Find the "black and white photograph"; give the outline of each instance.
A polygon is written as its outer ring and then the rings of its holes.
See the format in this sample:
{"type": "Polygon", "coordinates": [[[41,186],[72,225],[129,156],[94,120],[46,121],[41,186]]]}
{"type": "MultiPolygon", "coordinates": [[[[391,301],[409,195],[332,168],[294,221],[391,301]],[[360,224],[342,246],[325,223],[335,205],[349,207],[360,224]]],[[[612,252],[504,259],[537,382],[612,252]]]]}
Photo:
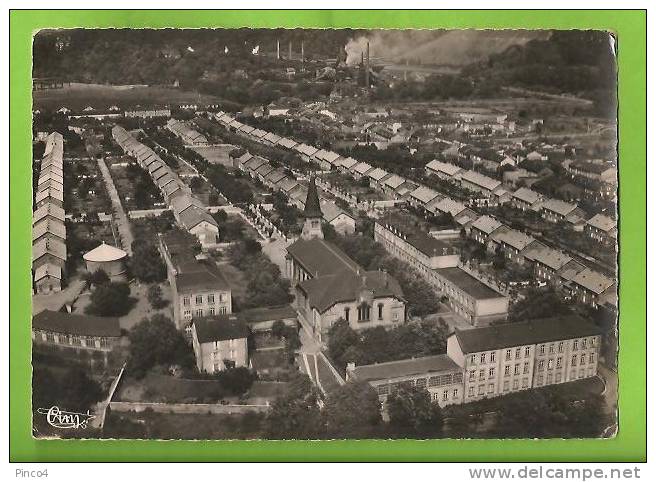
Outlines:
{"type": "Polygon", "coordinates": [[[34,438],[205,440],[458,439],[587,439],[615,437],[618,429],[617,40],[609,31],[585,30],[125,29],[38,30],[33,37],[32,374],[32,429],[34,438]]]}

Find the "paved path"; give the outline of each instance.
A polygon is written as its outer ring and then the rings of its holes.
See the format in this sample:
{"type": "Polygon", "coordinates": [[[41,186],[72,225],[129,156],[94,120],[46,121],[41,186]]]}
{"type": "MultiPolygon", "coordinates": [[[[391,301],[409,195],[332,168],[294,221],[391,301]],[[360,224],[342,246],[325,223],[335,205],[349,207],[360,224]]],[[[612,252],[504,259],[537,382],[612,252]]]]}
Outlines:
{"type": "Polygon", "coordinates": [[[132,255],[131,246],[133,241],[133,237],[128,218],[124,209],[108,168],[103,158],[98,158],[98,164],[101,172],[109,195],[112,203],[115,216],[117,218],[116,223],[122,242],[122,247],[130,256],[132,255]]]}

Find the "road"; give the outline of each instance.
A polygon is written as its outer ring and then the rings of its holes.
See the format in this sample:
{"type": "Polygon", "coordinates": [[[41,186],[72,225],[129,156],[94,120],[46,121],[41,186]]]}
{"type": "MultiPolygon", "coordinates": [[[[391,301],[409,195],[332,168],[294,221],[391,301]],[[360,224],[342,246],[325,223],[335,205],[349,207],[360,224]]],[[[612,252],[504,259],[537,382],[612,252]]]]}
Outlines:
{"type": "Polygon", "coordinates": [[[122,248],[131,256],[132,254],[131,246],[133,241],[133,237],[130,226],[129,220],[123,207],[119,196],[108,168],[103,158],[99,158],[97,162],[104,180],[106,187],[112,203],[116,223],[121,239],[122,248]]]}

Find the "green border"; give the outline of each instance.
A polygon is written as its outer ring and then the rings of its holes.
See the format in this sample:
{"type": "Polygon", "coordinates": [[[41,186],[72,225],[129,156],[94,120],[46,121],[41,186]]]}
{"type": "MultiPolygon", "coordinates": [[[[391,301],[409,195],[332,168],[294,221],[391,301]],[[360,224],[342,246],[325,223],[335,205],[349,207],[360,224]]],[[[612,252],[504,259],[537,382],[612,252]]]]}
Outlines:
{"type": "Polygon", "coordinates": [[[646,461],[646,87],[646,11],[580,11],[278,11],[117,11],[101,10],[56,11],[10,11],[10,280],[11,284],[10,339],[10,460],[15,462],[38,461],[458,461],[599,461],[646,461]],[[620,208],[620,343],[620,362],[620,429],[617,438],[607,440],[483,441],[479,440],[397,441],[257,442],[239,441],[183,442],[133,441],[38,441],[31,438],[30,383],[30,330],[31,282],[30,278],[31,142],[31,34],[40,28],[111,27],[243,27],[464,28],[511,28],[602,29],[615,32],[618,39],[619,88],[620,192],[631,194],[621,197],[620,208]]]}

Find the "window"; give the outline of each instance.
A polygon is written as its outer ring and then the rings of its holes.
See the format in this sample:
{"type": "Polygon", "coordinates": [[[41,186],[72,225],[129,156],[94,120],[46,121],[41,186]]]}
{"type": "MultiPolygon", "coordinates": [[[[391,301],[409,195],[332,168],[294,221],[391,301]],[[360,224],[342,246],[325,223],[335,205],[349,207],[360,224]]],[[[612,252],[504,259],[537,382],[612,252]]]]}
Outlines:
{"type": "Polygon", "coordinates": [[[586,349],[587,347],[587,339],[583,338],[585,339],[582,339],[582,349],[586,349]]]}
{"type": "Polygon", "coordinates": [[[588,362],[590,363],[594,363],[594,353],[589,353],[588,358],[588,362]]]}
{"type": "Polygon", "coordinates": [[[504,371],[504,376],[509,376],[510,374],[510,365],[506,365],[504,371]]]}
{"type": "Polygon", "coordinates": [[[458,397],[458,394],[459,392],[457,388],[453,390],[453,397],[454,399],[458,397]]]}
{"type": "Polygon", "coordinates": [[[203,309],[197,309],[196,312],[196,316],[198,317],[202,317],[203,315],[203,309]]]}
{"type": "Polygon", "coordinates": [[[201,295],[196,295],[195,300],[195,304],[202,304],[203,302],[203,296],[201,295]]]}
{"type": "Polygon", "coordinates": [[[101,337],[100,340],[100,344],[101,348],[108,348],[110,345],[108,338],[104,337],[101,337]]]}
{"type": "Polygon", "coordinates": [[[507,361],[511,359],[511,350],[509,349],[507,350],[506,351],[506,359],[507,361]]]}
{"type": "Polygon", "coordinates": [[[515,364],[514,369],[514,375],[519,375],[520,371],[520,366],[519,364],[515,364]]]}
{"type": "Polygon", "coordinates": [[[540,386],[542,385],[544,381],[544,377],[543,375],[539,375],[537,381],[537,385],[540,386]]]}
{"type": "Polygon", "coordinates": [[[530,347],[525,347],[525,352],[524,356],[527,357],[531,356],[530,355],[530,347]]]}
{"type": "Polygon", "coordinates": [[[225,306],[221,306],[220,308],[219,306],[219,314],[226,314],[227,312],[227,308],[225,306]]]}
{"type": "Polygon", "coordinates": [[[490,378],[494,377],[495,373],[495,369],[496,368],[493,367],[489,368],[489,376],[490,378]]]}
{"type": "Polygon", "coordinates": [[[208,304],[214,304],[215,302],[215,298],[214,294],[208,294],[207,301],[208,304]]]}
{"type": "Polygon", "coordinates": [[[478,390],[478,395],[483,395],[485,392],[485,385],[479,385],[478,390]]]}
{"type": "Polygon", "coordinates": [[[538,368],[539,370],[543,370],[544,368],[544,360],[540,360],[538,363],[538,368]]]}
{"type": "Polygon", "coordinates": [[[377,305],[378,309],[378,319],[381,320],[383,319],[383,309],[384,305],[383,304],[379,304],[377,305]]]}
{"type": "Polygon", "coordinates": [[[186,297],[183,297],[183,305],[185,306],[189,306],[190,302],[190,298],[188,296],[184,296],[186,297]]]}
{"type": "Polygon", "coordinates": [[[529,362],[525,362],[523,368],[523,374],[528,374],[529,372],[529,362]]]}
{"type": "Polygon", "coordinates": [[[468,396],[470,397],[474,396],[474,388],[475,387],[471,386],[470,385],[469,390],[468,396]]]}
{"type": "Polygon", "coordinates": [[[210,316],[214,316],[215,314],[215,308],[210,306],[209,311],[210,316]]]}
{"type": "Polygon", "coordinates": [[[476,363],[476,355],[471,355],[470,358],[470,364],[472,364],[472,365],[476,363]]]}
{"type": "Polygon", "coordinates": [[[485,362],[486,364],[486,354],[484,353],[483,352],[480,356],[480,363],[484,364],[485,362]]]}
{"type": "Polygon", "coordinates": [[[490,362],[495,362],[496,355],[495,352],[490,352],[490,362]]]}
{"type": "Polygon", "coordinates": [[[442,399],[443,401],[447,401],[448,399],[448,390],[444,390],[443,393],[442,399]]]}
{"type": "Polygon", "coordinates": [[[220,293],[219,296],[219,301],[221,302],[225,302],[226,300],[226,295],[224,293],[220,293]]]}
{"type": "Polygon", "coordinates": [[[473,371],[470,371],[469,381],[474,381],[475,379],[475,374],[476,374],[475,370],[471,370],[473,371]]]}
{"type": "Polygon", "coordinates": [[[519,359],[521,355],[521,348],[516,348],[515,353],[515,359],[519,359]]]}
{"type": "Polygon", "coordinates": [[[555,349],[554,344],[550,344],[549,347],[549,353],[551,354],[555,353],[555,349]]]}
{"type": "Polygon", "coordinates": [[[494,393],[494,384],[492,383],[491,382],[488,386],[488,393],[494,393]]]}
{"type": "Polygon", "coordinates": [[[541,345],[540,346],[540,354],[543,355],[545,354],[545,345],[543,344],[541,345]]]}
{"type": "Polygon", "coordinates": [[[590,340],[590,344],[593,348],[595,346],[596,342],[596,337],[592,337],[590,340]]]}
{"type": "Polygon", "coordinates": [[[71,338],[71,343],[72,345],[81,346],[81,337],[78,335],[72,335],[71,338]]]}
{"type": "Polygon", "coordinates": [[[370,319],[370,306],[364,303],[362,303],[358,308],[358,321],[369,321],[370,319]]]}
{"type": "Polygon", "coordinates": [[[578,340],[574,340],[573,345],[573,350],[578,350],[578,340]]]}
{"type": "Polygon", "coordinates": [[[552,359],[548,360],[548,364],[547,367],[549,370],[553,369],[554,361],[555,360],[552,359]]]}
{"type": "Polygon", "coordinates": [[[585,354],[581,354],[580,359],[580,365],[585,365],[586,361],[586,359],[585,354]]]}
{"type": "Polygon", "coordinates": [[[389,385],[385,384],[386,385],[380,385],[377,387],[377,391],[379,395],[385,395],[389,394],[389,385]]]}
{"type": "Polygon", "coordinates": [[[185,310],[184,313],[184,318],[189,319],[191,318],[191,311],[189,310],[185,310]]]}
{"type": "Polygon", "coordinates": [[[485,370],[483,369],[482,368],[479,372],[479,379],[485,379],[485,370]]]}
{"type": "Polygon", "coordinates": [[[91,337],[86,337],[85,342],[85,346],[88,347],[94,347],[96,346],[95,341],[95,339],[91,337]]]}
{"type": "Polygon", "coordinates": [[[51,332],[47,332],[46,335],[46,340],[49,342],[53,342],[55,341],[54,334],[51,332]]]}
{"type": "Polygon", "coordinates": [[[350,309],[349,307],[345,307],[344,310],[344,317],[347,322],[350,321],[350,309]]]}
{"type": "Polygon", "coordinates": [[[571,364],[572,366],[576,366],[577,364],[577,355],[573,355],[572,357],[571,364]]]}
{"type": "Polygon", "coordinates": [[[563,353],[563,350],[564,346],[563,342],[559,342],[558,347],[558,351],[559,353],[563,353]]]}

